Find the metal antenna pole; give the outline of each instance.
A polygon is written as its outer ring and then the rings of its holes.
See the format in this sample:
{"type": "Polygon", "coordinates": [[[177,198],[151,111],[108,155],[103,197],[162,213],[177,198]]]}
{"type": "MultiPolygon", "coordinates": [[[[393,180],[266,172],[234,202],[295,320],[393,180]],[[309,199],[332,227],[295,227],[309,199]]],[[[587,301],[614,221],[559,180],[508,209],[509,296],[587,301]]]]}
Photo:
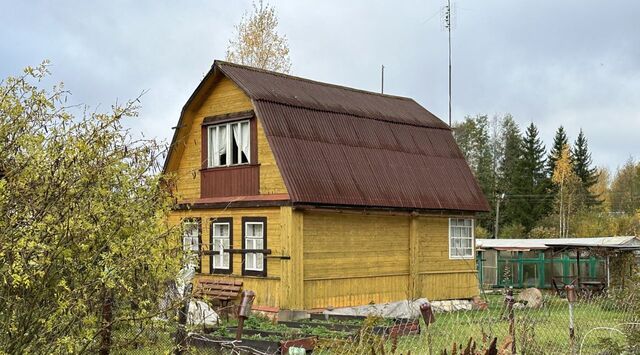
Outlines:
{"type": "Polygon", "coordinates": [[[451,5],[450,0],[447,0],[446,19],[446,27],[448,31],[448,69],[449,91],[449,126],[453,125],[452,124],[452,72],[451,49],[451,5]]]}
{"type": "Polygon", "coordinates": [[[384,94],[384,68],[385,68],[383,64],[381,67],[381,93],[384,94]]]}

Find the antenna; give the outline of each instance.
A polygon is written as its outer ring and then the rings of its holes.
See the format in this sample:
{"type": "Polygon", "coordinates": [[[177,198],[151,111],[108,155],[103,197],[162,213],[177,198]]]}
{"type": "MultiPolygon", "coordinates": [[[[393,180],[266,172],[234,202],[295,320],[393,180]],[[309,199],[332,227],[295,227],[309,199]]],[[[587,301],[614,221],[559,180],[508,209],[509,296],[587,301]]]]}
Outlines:
{"type": "Polygon", "coordinates": [[[384,94],[384,65],[381,65],[381,93],[384,94]]]}
{"type": "Polygon", "coordinates": [[[449,98],[449,105],[448,109],[449,117],[449,126],[453,125],[452,124],[452,66],[451,41],[452,17],[452,13],[451,0],[447,0],[447,5],[444,6],[443,11],[443,24],[444,28],[448,33],[448,76],[449,90],[448,94],[449,98]]]}

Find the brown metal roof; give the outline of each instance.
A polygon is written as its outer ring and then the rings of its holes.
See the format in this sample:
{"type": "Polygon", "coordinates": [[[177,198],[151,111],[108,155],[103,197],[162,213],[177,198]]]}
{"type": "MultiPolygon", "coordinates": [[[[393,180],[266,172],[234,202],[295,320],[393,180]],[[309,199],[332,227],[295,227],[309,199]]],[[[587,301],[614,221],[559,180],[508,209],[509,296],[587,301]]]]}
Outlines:
{"type": "Polygon", "coordinates": [[[487,211],[489,206],[458,147],[448,126],[438,118],[411,99],[362,91],[217,61],[214,66],[236,83],[252,98],[257,114],[263,125],[293,203],[471,211],[487,211]]]}

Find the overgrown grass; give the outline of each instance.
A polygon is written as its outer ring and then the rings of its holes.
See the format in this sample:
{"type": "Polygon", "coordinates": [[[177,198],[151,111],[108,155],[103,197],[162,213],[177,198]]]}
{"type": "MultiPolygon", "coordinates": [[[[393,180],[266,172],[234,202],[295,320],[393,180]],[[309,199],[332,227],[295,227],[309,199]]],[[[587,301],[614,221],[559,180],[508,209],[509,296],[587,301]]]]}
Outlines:
{"type": "MultiPolygon", "coordinates": [[[[320,348],[313,353],[324,354],[371,354],[374,348],[377,354],[382,346],[386,354],[391,354],[395,348],[395,354],[429,354],[429,349],[435,354],[440,354],[443,349],[448,349],[450,354],[453,344],[466,344],[472,337],[479,347],[487,346],[493,337],[498,337],[498,344],[502,345],[509,335],[509,323],[502,295],[488,295],[486,299],[490,305],[488,310],[460,311],[436,314],[436,322],[427,327],[421,322],[422,331],[420,335],[403,336],[396,339],[387,338],[361,331],[355,340],[346,339],[345,334],[334,332],[322,327],[308,327],[292,329],[264,318],[252,317],[245,323],[247,329],[253,329],[305,336],[314,335],[320,338],[320,348]]],[[[574,306],[575,342],[576,353],[589,354],[616,354],[626,347],[629,340],[626,335],[629,328],[628,323],[637,323],[640,319],[636,303],[604,298],[577,301],[574,306]],[[612,330],[619,329],[625,334],[612,330]]],[[[556,296],[546,295],[543,307],[538,309],[515,309],[516,343],[518,354],[570,354],[569,323],[569,309],[567,301],[556,296]]],[[[150,334],[151,330],[139,338],[151,338],[153,341],[138,341],[137,346],[119,350],[114,353],[141,354],[159,354],[171,352],[173,345],[170,330],[158,328],[158,334],[150,334]]],[[[207,349],[192,349],[192,353],[212,353],[207,349]]],[[[235,326],[234,320],[221,324],[230,328],[235,326]]],[[[341,323],[357,324],[353,321],[337,321],[341,323]]],[[[309,321],[310,326],[321,321],[309,321]]]]}

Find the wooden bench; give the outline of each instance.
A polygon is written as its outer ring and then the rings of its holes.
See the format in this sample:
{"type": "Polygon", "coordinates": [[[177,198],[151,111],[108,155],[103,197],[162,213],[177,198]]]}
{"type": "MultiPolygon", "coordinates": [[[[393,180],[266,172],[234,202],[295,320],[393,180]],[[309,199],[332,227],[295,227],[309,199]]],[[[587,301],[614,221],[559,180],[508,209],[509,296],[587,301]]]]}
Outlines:
{"type": "Polygon", "coordinates": [[[242,289],[243,283],[242,281],[232,280],[200,280],[197,284],[195,294],[198,297],[205,299],[218,301],[224,310],[228,307],[229,303],[239,297],[242,289]]]}

